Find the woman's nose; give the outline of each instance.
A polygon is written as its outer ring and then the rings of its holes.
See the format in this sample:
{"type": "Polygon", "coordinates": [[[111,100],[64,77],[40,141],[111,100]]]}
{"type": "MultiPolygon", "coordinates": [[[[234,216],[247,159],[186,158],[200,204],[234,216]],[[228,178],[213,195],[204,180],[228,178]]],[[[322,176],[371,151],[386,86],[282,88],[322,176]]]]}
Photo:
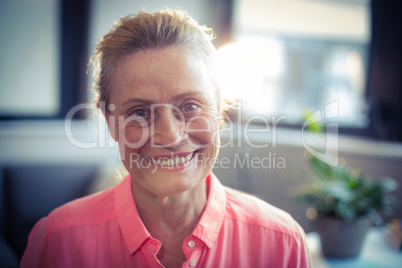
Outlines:
{"type": "Polygon", "coordinates": [[[184,131],[185,123],[182,117],[175,110],[170,107],[163,107],[163,109],[159,109],[158,113],[154,120],[151,131],[152,139],[152,145],[167,147],[174,147],[182,141],[184,136],[184,131]]]}

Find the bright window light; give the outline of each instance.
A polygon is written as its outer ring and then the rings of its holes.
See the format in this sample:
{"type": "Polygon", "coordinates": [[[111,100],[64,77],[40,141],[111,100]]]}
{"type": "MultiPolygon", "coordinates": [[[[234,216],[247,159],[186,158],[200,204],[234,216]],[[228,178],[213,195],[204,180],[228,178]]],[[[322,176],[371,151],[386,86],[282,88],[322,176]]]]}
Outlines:
{"type": "Polygon", "coordinates": [[[234,23],[234,42],[218,49],[218,75],[221,79],[221,87],[228,98],[241,100],[244,113],[259,114],[266,116],[285,116],[288,123],[300,123],[303,119],[303,111],[307,109],[314,110],[319,109],[334,101],[339,100],[339,124],[346,126],[363,126],[367,124],[366,105],[364,97],[367,50],[369,37],[368,1],[362,0],[345,1],[317,0],[239,0],[235,2],[234,23]]]}

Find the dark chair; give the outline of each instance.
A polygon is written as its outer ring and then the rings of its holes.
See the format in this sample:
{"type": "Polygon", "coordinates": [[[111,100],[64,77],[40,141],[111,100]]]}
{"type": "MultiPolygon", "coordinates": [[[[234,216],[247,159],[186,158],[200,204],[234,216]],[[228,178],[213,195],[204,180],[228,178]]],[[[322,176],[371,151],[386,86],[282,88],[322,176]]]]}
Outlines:
{"type": "Polygon", "coordinates": [[[96,178],[98,168],[95,166],[10,166],[3,169],[0,176],[0,193],[1,197],[0,206],[1,219],[0,228],[0,267],[17,267],[26,247],[29,233],[36,222],[41,218],[47,215],[53,209],[69,201],[86,195],[90,193],[91,185],[96,178]],[[17,258],[17,264],[13,266],[17,258]]]}

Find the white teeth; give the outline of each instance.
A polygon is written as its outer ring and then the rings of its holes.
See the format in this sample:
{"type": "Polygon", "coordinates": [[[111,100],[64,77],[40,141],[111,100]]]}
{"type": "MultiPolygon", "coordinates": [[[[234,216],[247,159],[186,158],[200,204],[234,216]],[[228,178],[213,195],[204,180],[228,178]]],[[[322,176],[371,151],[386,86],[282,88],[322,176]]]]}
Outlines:
{"type": "Polygon", "coordinates": [[[167,159],[160,159],[156,160],[152,158],[151,159],[152,163],[157,166],[165,167],[172,166],[188,162],[191,158],[192,158],[193,154],[189,154],[189,155],[183,157],[179,157],[167,159]]]}
{"type": "Polygon", "coordinates": [[[174,164],[177,165],[185,162],[182,162],[183,158],[184,157],[179,157],[181,158],[175,158],[174,160],[174,164]]]}

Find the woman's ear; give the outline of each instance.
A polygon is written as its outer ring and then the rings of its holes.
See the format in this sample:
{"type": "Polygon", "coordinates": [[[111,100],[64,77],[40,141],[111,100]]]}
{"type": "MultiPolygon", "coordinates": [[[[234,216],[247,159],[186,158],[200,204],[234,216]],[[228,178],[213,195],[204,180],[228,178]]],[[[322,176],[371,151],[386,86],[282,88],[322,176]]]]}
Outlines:
{"type": "Polygon", "coordinates": [[[117,142],[118,142],[118,135],[116,123],[115,118],[115,116],[111,115],[103,109],[101,109],[103,114],[105,117],[108,127],[108,129],[112,138],[117,142]]]}

